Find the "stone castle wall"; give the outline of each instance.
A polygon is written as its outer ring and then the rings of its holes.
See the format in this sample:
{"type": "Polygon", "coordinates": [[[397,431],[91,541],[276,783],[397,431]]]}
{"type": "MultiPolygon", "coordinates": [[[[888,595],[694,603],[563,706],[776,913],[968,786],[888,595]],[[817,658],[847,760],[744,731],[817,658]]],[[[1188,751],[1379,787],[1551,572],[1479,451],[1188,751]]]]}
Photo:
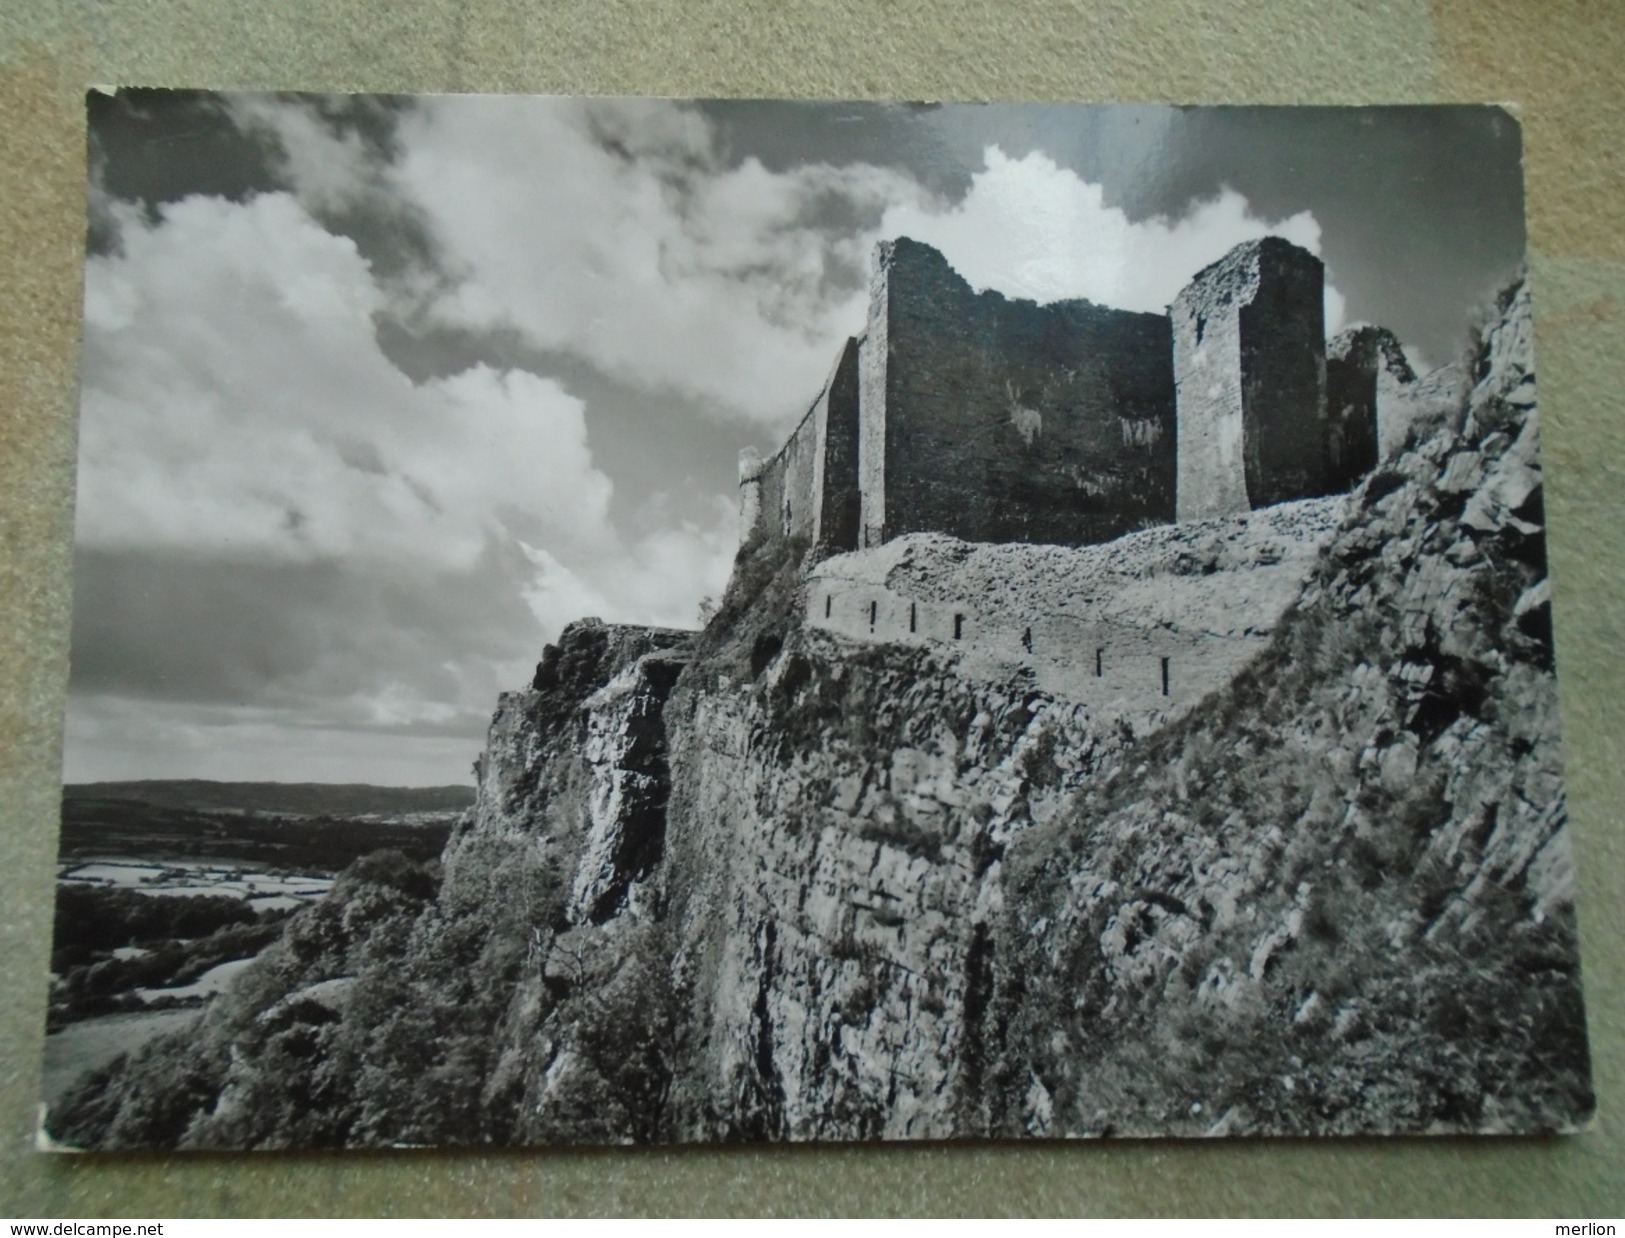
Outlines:
{"type": "Polygon", "coordinates": [[[969,541],[1075,544],[1099,542],[1174,517],[1174,397],[1167,318],[1102,308],[1081,300],[1040,305],[972,290],[936,249],[902,238],[881,246],[864,356],[863,413],[867,455],[861,472],[862,524],[869,546],[912,532],[938,531],[969,541]]]}
{"type": "Polygon", "coordinates": [[[742,464],[741,512],[747,530],[759,535],[804,537],[813,545],[813,561],[920,532],[939,532],[970,542],[1089,545],[1169,522],[1240,512],[1347,489],[1376,463],[1378,446],[1400,430],[1378,430],[1385,407],[1394,428],[1415,418],[1419,391],[1392,336],[1369,330],[1340,336],[1329,379],[1324,330],[1324,271],[1319,259],[1277,236],[1242,244],[1198,274],[1164,315],[1131,313],[1076,300],[1043,306],[972,289],[934,248],[905,238],[879,245],[865,335],[844,345],[823,390],[781,450],[765,462],[742,464]]]}
{"type": "Polygon", "coordinates": [[[1252,508],[1332,493],[1340,488],[1326,476],[1324,266],[1317,257],[1279,238],[1267,237],[1257,243],[1261,273],[1255,298],[1240,309],[1244,424],[1248,442],[1244,460],[1252,508]]]}
{"type": "Polygon", "coordinates": [[[1397,338],[1384,328],[1366,325],[1346,329],[1327,343],[1327,406],[1331,451],[1328,463],[1334,479],[1346,488],[1399,447],[1409,424],[1409,409],[1417,381],[1397,338]]]}
{"type": "Polygon", "coordinates": [[[1343,502],[1337,496],[1138,532],[1106,544],[1080,547],[1010,544],[968,544],[939,535],[913,534],[865,552],[834,557],[815,566],[808,577],[804,614],[807,625],[857,641],[930,647],[958,656],[963,673],[1001,683],[1026,671],[1038,690],[1132,720],[1140,730],[1152,716],[1170,720],[1225,683],[1264,648],[1281,617],[1297,598],[1320,549],[1342,518],[1343,502]]]}
{"type": "Polygon", "coordinates": [[[780,449],[757,467],[753,484],[754,496],[748,501],[756,508],[756,519],[750,523],[772,537],[812,537],[817,503],[814,487],[817,458],[819,404],[815,402],[780,449]]]}
{"type": "Polygon", "coordinates": [[[1247,633],[1217,638],[1189,632],[1154,631],[1110,621],[1092,622],[1062,614],[1026,613],[1018,620],[1006,614],[988,614],[963,602],[930,602],[878,585],[824,578],[808,595],[807,624],[854,640],[879,643],[928,645],[969,652],[972,676],[997,681],[1021,667],[1031,668],[1037,689],[1099,710],[1133,714],[1183,710],[1225,682],[1246,661],[1262,650],[1266,640],[1247,633]]]}
{"type": "Polygon", "coordinates": [[[852,339],[843,347],[823,389],[779,451],[763,461],[751,450],[740,454],[742,536],[755,530],[772,537],[802,537],[816,545],[818,558],[850,549],[858,544],[858,340],[852,339]]]}
{"type": "Polygon", "coordinates": [[[859,538],[849,550],[880,545],[886,540],[885,515],[888,501],[886,464],[889,446],[887,431],[890,314],[875,311],[890,302],[891,264],[877,262],[873,277],[867,329],[859,345],[859,417],[860,427],[858,484],[860,496],[859,538]]]}
{"type": "Polygon", "coordinates": [[[849,338],[839,354],[823,390],[813,409],[815,451],[811,481],[814,555],[821,558],[859,545],[860,500],[859,489],[859,343],[849,338]]]}

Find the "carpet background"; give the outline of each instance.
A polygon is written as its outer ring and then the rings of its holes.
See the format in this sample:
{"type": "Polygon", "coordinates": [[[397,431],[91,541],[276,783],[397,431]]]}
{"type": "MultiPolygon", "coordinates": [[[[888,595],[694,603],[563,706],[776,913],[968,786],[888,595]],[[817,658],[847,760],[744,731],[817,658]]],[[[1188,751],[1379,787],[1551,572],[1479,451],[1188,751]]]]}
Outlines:
{"type": "Polygon", "coordinates": [[[224,0],[15,0],[0,11],[0,1215],[62,1219],[223,1215],[476,1215],[686,1213],[1535,1215],[1581,1219],[1625,1213],[1625,667],[1625,304],[1625,22],[1609,0],[1407,0],[1340,4],[1181,0],[816,0],[791,6],[779,0],[288,0],[257,6],[224,0]],[[84,170],[83,90],[91,83],[193,87],[851,98],[1152,100],[1267,103],[1510,102],[1523,118],[1556,627],[1599,1117],[1589,1132],[1558,1140],[1290,1141],[221,1156],[55,1157],[32,1149],[45,995],[67,647],[84,170]]]}

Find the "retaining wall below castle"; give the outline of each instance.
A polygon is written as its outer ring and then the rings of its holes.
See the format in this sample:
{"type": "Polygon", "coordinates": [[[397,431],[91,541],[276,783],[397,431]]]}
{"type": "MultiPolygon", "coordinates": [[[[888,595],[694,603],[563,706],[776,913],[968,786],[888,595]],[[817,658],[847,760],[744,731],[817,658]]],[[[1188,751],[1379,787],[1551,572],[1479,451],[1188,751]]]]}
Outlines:
{"type": "Polygon", "coordinates": [[[1295,601],[1322,545],[1341,517],[1342,499],[1334,498],[1287,504],[1257,512],[1153,529],[1091,547],[970,544],[937,535],[911,535],[870,551],[833,557],[815,568],[808,579],[805,622],[853,640],[933,646],[956,655],[965,674],[1001,680],[1027,669],[1040,691],[1095,707],[1103,714],[1138,719],[1171,718],[1230,681],[1265,647],[1281,618],[1295,601]]]}

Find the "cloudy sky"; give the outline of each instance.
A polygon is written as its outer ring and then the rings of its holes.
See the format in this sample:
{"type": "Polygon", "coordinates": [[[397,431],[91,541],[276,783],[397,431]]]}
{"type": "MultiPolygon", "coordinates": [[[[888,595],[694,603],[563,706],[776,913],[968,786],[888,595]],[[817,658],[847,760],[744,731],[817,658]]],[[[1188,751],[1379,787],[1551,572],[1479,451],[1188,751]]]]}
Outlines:
{"type": "Polygon", "coordinates": [[[1523,255],[1518,130],[1491,109],[1219,109],[719,103],[471,97],[309,97],[133,91],[89,97],[90,178],[73,653],[66,760],[68,781],[145,777],[358,781],[410,785],[466,781],[498,692],[524,683],[545,642],[577,616],[691,626],[701,599],[721,592],[735,545],[735,467],[740,447],[774,448],[814,397],[841,339],[861,328],[873,243],[902,234],[935,244],[973,284],[1043,301],[1079,296],[1120,307],[1160,311],[1193,272],[1247,238],[1275,232],[1319,253],[1328,265],[1328,329],[1361,320],[1390,326],[1423,367],[1451,358],[1473,309],[1523,255]]]}

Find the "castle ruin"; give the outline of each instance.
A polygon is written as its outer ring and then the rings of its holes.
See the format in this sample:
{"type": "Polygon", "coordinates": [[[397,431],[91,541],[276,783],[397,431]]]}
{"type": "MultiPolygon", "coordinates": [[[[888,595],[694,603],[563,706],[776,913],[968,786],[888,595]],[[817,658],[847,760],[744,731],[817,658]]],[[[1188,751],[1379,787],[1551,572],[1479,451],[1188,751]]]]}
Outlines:
{"type": "Polygon", "coordinates": [[[1332,480],[1325,400],[1324,266],[1313,255],[1276,236],[1242,244],[1202,271],[1181,291],[1168,311],[1173,324],[1172,367],[1177,388],[1178,469],[1175,519],[1198,519],[1269,506],[1292,499],[1321,496],[1340,488],[1332,480]]]}
{"type": "Polygon", "coordinates": [[[1414,379],[1393,336],[1373,327],[1343,332],[1328,349],[1324,331],[1324,270],[1319,258],[1272,235],[1242,244],[1196,275],[1164,314],[1136,313],[1071,299],[1046,305],[973,290],[936,249],[905,237],[879,244],[865,333],[845,342],[817,399],[784,445],[766,461],[753,451],[741,454],[741,511],[744,536],[806,539],[815,561],[915,533],[941,533],[969,542],[1091,545],[1162,524],[1238,513],[1347,490],[1377,463],[1385,410],[1414,379]]]}
{"type": "Polygon", "coordinates": [[[1334,452],[1332,466],[1349,485],[1375,466],[1376,461],[1400,449],[1408,419],[1384,415],[1395,405],[1411,399],[1417,391],[1417,377],[1408,362],[1397,338],[1384,328],[1361,325],[1344,331],[1326,343],[1328,429],[1334,452]]]}

